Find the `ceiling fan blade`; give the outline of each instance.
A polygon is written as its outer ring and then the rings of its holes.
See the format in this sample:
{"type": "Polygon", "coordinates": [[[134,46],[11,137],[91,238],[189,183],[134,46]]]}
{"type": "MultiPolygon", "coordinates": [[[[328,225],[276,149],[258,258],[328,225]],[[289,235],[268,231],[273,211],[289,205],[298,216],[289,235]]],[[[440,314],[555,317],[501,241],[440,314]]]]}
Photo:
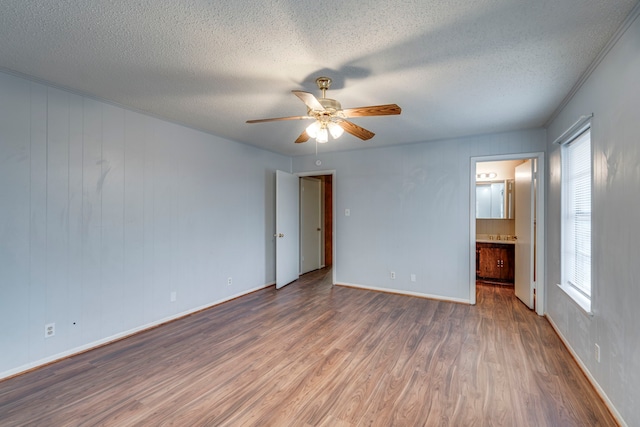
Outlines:
{"type": "Polygon", "coordinates": [[[309,140],[310,138],[311,137],[307,134],[306,130],[304,130],[295,141],[295,143],[303,143],[309,140]]]}
{"type": "Polygon", "coordinates": [[[311,93],[297,90],[292,90],[292,92],[306,104],[309,109],[313,110],[324,111],[325,109],[315,96],[311,93]]]}
{"type": "Polygon", "coordinates": [[[345,131],[363,140],[367,140],[372,138],[376,134],[355,124],[347,120],[340,120],[338,123],[345,131]]]}
{"type": "Polygon", "coordinates": [[[393,115],[397,115],[401,114],[401,109],[398,105],[394,104],[385,104],[387,105],[372,106],[353,108],[343,109],[344,116],[348,118],[354,117],[373,116],[393,115]]]}
{"type": "Polygon", "coordinates": [[[273,118],[261,119],[251,120],[247,120],[246,123],[260,123],[276,121],[294,120],[298,120],[313,119],[313,117],[309,116],[290,116],[288,117],[273,118]]]}

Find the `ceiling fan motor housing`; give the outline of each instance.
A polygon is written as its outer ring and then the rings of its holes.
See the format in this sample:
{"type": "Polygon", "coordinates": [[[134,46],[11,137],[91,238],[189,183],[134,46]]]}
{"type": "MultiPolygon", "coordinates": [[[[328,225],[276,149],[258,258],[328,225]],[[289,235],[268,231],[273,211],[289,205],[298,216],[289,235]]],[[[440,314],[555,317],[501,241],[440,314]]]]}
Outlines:
{"type": "Polygon", "coordinates": [[[328,111],[332,113],[342,110],[341,104],[337,101],[333,99],[327,98],[320,98],[318,100],[323,107],[328,111]]]}
{"type": "Polygon", "coordinates": [[[318,120],[327,119],[335,115],[342,110],[341,104],[337,101],[333,99],[326,98],[326,92],[330,87],[331,83],[331,79],[327,77],[319,77],[315,80],[318,87],[322,92],[322,98],[318,99],[319,103],[324,107],[325,111],[320,111],[309,109],[309,115],[315,116],[318,120]]]}

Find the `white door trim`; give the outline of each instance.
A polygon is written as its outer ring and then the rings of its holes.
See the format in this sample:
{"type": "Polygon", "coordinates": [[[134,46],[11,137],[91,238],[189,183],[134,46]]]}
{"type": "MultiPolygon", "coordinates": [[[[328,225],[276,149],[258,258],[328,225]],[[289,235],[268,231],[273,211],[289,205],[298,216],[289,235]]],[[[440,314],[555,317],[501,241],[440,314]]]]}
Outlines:
{"type": "Polygon", "coordinates": [[[469,194],[470,198],[469,213],[469,226],[470,230],[469,241],[469,298],[470,304],[476,304],[476,273],[475,260],[476,220],[475,216],[476,194],[475,188],[476,180],[476,163],[480,162],[510,160],[537,159],[536,210],[536,221],[537,231],[534,244],[536,249],[536,267],[535,271],[536,283],[536,312],[539,316],[545,314],[546,297],[545,270],[546,265],[545,248],[545,165],[544,160],[545,156],[543,152],[527,153],[510,154],[487,156],[478,156],[470,158],[469,181],[470,187],[469,194]]]}
{"type": "Polygon", "coordinates": [[[300,184],[299,188],[300,194],[300,257],[299,262],[301,275],[321,268],[322,264],[322,253],[324,236],[321,232],[324,228],[322,221],[323,217],[322,212],[322,181],[314,177],[298,177],[300,184]]]}
{"type": "Polygon", "coordinates": [[[332,177],[332,210],[332,284],[335,285],[336,281],[337,263],[338,263],[336,254],[337,242],[336,228],[337,218],[336,214],[337,210],[336,195],[336,170],[317,170],[319,171],[302,172],[294,173],[297,177],[331,175],[332,177]]]}

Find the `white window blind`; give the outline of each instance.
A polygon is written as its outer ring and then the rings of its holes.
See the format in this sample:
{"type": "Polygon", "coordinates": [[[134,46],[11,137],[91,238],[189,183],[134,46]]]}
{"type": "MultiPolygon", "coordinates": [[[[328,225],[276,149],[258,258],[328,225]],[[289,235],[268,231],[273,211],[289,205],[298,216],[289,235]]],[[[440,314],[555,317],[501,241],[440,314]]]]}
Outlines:
{"type": "Polygon", "coordinates": [[[587,298],[591,298],[591,154],[590,129],[588,129],[562,147],[562,152],[562,277],[562,281],[579,291],[587,298]]]}

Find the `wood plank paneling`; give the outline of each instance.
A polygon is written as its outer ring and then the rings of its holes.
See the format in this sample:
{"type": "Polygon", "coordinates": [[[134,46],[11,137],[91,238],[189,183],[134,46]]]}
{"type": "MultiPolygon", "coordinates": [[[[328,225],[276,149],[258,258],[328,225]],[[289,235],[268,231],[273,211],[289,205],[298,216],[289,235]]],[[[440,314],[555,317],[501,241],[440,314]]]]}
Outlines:
{"type": "MultiPolygon", "coordinates": [[[[48,281],[46,270],[47,264],[47,182],[47,88],[39,84],[31,84],[29,88],[29,132],[30,138],[29,169],[30,173],[29,184],[30,205],[29,210],[29,268],[30,272],[28,285],[24,282],[19,282],[14,285],[28,288],[29,325],[32,331],[42,330],[40,326],[54,321],[46,311],[47,304],[46,297],[48,281]]],[[[29,350],[29,358],[37,360],[47,354],[56,351],[46,347],[55,345],[49,341],[28,339],[20,345],[26,345],[29,350]]],[[[15,324],[16,330],[20,329],[21,324],[15,324]]],[[[14,313],[13,309],[7,309],[7,313],[14,313]]],[[[38,333],[39,337],[45,335],[38,333]]],[[[27,333],[22,335],[28,337],[27,333]]]]}
{"type": "MultiPolygon", "coordinates": [[[[29,229],[31,225],[30,217],[31,199],[29,191],[31,172],[30,166],[31,138],[29,118],[31,112],[29,100],[29,86],[10,76],[0,74],[0,150],[0,183],[6,183],[10,185],[0,185],[0,281],[2,292],[1,301],[25,300],[29,298],[29,287],[18,285],[22,283],[29,283],[31,258],[29,229]]],[[[15,363],[28,356],[29,350],[26,338],[15,325],[28,324],[31,313],[24,311],[15,312],[2,309],[0,303],[0,321],[5,327],[2,333],[6,338],[6,346],[16,346],[18,351],[11,353],[0,350],[0,367],[4,363],[15,363]]]]}
{"type": "Polygon", "coordinates": [[[512,288],[478,285],[477,306],[472,306],[330,285],[330,270],[325,269],[307,274],[293,284],[278,291],[267,288],[123,340],[0,383],[0,423],[4,426],[41,425],[143,425],[342,426],[493,425],[578,426],[591,425],[614,426],[615,422],[545,318],[538,317],[515,298],[512,288]]]}
{"type": "Polygon", "coordinates": [[[290,168],[291,159],[223,139],[110,104],[0,72],[0,278],[0,324],[5,325],[0,337],[0,377],[4,378],[179,315],[257,289],[274,280],[273,209],[268,209],[276,191],[264,182],[279,169],[290,168]],[[44,328],[48,323],[55,323],[56,335],[45,339],[44,328]],[[227,286],[227,277],[233,277],[233,286],[227,286]],[[177,301],[171,301],[172,292],[176,292],[177,301]]]}

